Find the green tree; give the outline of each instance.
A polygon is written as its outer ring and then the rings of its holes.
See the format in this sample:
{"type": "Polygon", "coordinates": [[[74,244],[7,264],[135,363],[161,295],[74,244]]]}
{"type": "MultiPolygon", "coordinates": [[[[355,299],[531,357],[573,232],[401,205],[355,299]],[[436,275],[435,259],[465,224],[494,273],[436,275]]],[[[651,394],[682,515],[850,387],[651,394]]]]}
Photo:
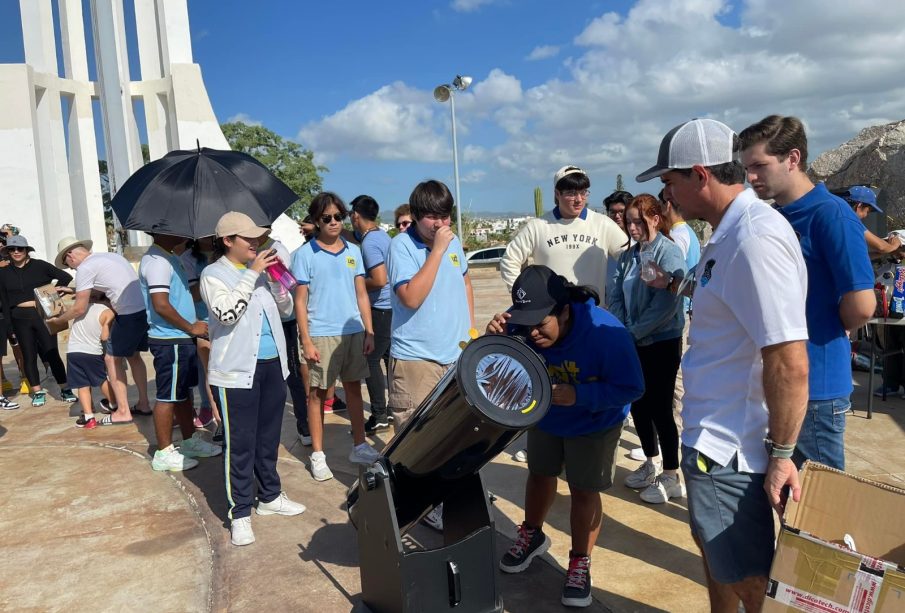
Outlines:
{"type": "Polygon", "coordinates": [[[297,220],[304,218],[311,199],[322,190],[323,183],[321,174],[329,170],[324,166],[315,164],[313,160],[314,154],[297,143],[283,138],[266,127],[249,125],[242,122],[229,122],[221,125],[221,129],[232,149],[246,153],[254,157],[269,169],[301,198],[287,210],[287,214],[297,220]]]}

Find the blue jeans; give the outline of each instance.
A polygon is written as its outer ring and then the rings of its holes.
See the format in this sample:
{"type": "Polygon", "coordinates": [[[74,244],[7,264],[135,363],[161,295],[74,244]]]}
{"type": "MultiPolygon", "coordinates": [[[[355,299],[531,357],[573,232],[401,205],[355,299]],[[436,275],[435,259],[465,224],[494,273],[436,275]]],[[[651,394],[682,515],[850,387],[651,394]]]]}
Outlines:
{"type": "Polygon", "coordinates": [[[806,459],[815,461],[844,471],[844,437],[846,414],[852,405],[848,396],[834,399],[815,401],[809,401],[804,421],[799,435],[793,460],[799,468],[806,459]]]}

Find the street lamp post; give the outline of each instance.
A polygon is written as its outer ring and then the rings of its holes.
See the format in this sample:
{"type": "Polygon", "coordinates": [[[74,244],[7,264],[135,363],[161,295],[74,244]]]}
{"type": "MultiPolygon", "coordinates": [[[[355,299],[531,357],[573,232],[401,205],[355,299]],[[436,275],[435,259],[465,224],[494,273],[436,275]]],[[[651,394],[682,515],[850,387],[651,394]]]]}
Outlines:
{"type": "Polygon", "coordinates": [[[454,171],[457,228],[460,241],[464,244],[462,221],[461,215],[462,207],[462,203],[460,195],[460,187],[458,161],[457,142],[455,107],[455,91],[463,91],[469,87],[473,79],[468,76],[457,75],[451,84],[441,84],[435,88],[433,94],[435,99],[439,102],[445,102],[449,99],[451,112],[452,135],[454,171]]]}

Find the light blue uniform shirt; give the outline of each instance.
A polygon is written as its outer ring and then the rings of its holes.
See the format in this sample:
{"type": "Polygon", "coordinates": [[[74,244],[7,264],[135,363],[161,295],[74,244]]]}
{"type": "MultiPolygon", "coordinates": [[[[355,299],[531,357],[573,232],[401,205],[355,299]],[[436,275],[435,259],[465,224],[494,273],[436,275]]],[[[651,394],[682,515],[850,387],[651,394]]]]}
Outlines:
{"type": "MultiPolygon", "coordinates": [[[[261,333],[259,340],[257,359],[262,360],[277,358],[279,354],[275,339],[273,335],[272,329],[267,317],[265,315],[262,319],[261,333]]],[[[232,263],[239,270],[245,270],[247,267],[243,265],[232,263]]],[[[266,272],[261,274],[266,276],[266,272]]]]}
{"type": "Polygon", "coordinates": [[[308,286],[308,324],[310,337],[351,335],[365,330],[358,305],[355,287],[355,277],[365,275],[362,256],[359,247],[342,239],[344,247],[340,252],[334,254],[321,248],[316,239],[312,239],[294,252],[291,269],[298,282],[308,286]]]}
{"type": "Polygon", "coordinates": [[[453,238],[441,262],[432,288],[419,308],[411,309],[403,305],[396,293],[399,287],[407,283],[417,274],[424,264],[430,251],[420,239],[413,224],[407,231],[396,236],[391,243],[388,264],[388,277],[392,288],[391,301],[393,312],[392,319],[391,356],[396,359],[433,361],[442,364],[449,364],[456,361],[461,351],[458,343],[468,339],[471,326],[464,276],[467,272],[467,264],[461,244],[457,237],[453,238]]]}
{"type": "Polygon", "coordinates": [[[191,324],[197,321],[194,301],[190,293],[188,280],[179,257],[163,250],[155,244],[150,246],[141,259],[138,274],[146,309],[149,326],[148,336],[152,341],[179,342],[192,338],[188,334],[170,324],[153,309],[150,294],[168,292],[168,300],[181,317],[191,324]]]}
{"type": "MultiPolygon", "coordinates": [[[[384,230],[375,229],[368,232],[360,239],[364,265],[369,278],[373,269],[381,264],[385,264],[388,257],[391,239],[384,230]]],[[[367,292],[372,308],[387,310],[391,309],[390,292],[390,283],[388,282],[378,290],[367,292]]]]}

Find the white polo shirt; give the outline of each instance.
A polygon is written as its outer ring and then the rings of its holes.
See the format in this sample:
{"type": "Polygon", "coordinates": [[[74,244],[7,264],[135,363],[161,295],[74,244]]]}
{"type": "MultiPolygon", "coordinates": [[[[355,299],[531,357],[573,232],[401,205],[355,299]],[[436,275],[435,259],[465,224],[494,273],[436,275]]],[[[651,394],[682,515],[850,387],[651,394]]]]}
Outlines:
{"type": "Polygon", "coordinates": [[[682,361],[684,384],[682,441],[725,467],[737,453],[739,471],[764,474],[769,463],[763,440],[768,430],[768,412],[764,397],[762,348],[784,342],[808,339],[804,305],[807,293],[807,272],[796,235],[782,215],[757,198],[752,189],[746,189],[732,202],[704,250],[697,268],[693,319],[690,327],[689,348],[682,361]]]}
{"type": "Polygon", "coordinates": [[[93,252],[83,260],[76,271],[75,280],[76,292],[88,289],[95,289],[105,294],[110,301],[114,311],[119,315],[127,315],[137,313],[145,310],[145,304],[137,273],[130,263],[123,257],[115,253],[99,252],[93,252]]]}

